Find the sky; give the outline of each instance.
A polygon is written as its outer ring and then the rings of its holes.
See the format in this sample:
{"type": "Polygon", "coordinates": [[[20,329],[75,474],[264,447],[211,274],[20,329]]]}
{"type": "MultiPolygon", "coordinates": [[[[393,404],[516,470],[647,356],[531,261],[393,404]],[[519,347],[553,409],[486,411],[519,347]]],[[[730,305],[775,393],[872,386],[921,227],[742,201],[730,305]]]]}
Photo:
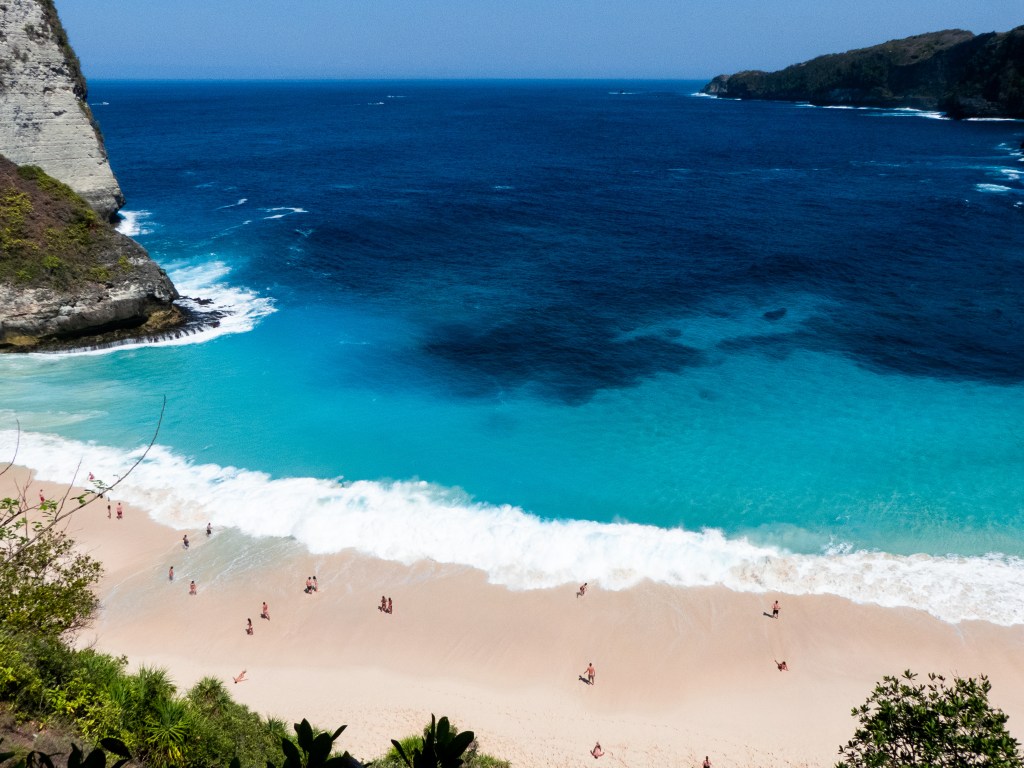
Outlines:
{"type": "Polygon", "coordinates": [[[776,69],[823,54],[863,47],[923,32],[960,27],[977,33],[1006,30],[1024,23],[1024,1],[1015,0],[133,0],[56,0],[56,6],[89,79],[320,79],[491,78],[704,79],[745,69],[776,69]]]}

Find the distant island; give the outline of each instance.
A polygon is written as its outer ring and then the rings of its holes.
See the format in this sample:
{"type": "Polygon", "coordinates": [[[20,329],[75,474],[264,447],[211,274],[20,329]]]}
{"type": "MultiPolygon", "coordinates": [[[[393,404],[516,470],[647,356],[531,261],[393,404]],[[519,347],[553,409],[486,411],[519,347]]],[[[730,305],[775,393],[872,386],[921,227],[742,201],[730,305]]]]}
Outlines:
{"type": "Polygon", "coordinates": [[[836,105],[911,108],[942,111],[953,118],[989,117],[1024,118],[1024,25],[1006,32],[977,35],[965,30],[948,30],[918,35],[844,53],[826,55],[773,72],[752,70],[716,77],[703,88],[703,92],[723,98],[798,101],[824,106],[836,105]]]}

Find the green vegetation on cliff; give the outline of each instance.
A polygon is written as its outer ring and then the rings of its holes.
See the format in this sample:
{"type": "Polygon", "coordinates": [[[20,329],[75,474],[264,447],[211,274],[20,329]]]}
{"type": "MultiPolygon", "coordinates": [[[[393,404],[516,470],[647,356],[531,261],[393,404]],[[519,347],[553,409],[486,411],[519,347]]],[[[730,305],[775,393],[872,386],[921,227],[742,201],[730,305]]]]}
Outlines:
{"type": "Polygon", "coordinates": [[[119,235],[91,209],[87,203],[65,184],[49,176],[36,166],[17,166],[0,156],[0,281],[28,286],[66,287],[78,281],[108,282],[117,271],[127,271],[131,266],[119,235]]]}
{"type": "Polygon", "coordinates": [[[775,72],[745,71],[732,75],[720,75],[705,86],[704,92],[726,98],[805,101],[818,105],[847,105],[914,108],[945,111],[952,117],[1024,117],[1024,25],[1008,32],[977,35],[961,30],[949,30],[919,35],[845,53],[822,56],[775,72]]]}

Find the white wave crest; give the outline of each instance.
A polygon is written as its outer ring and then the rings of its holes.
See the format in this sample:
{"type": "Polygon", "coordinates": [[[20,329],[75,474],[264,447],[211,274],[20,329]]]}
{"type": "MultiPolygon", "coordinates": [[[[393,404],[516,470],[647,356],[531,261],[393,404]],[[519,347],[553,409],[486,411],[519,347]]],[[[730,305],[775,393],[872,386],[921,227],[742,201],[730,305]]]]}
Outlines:
{"type": "Polygon", "coordinates": [[[196,266],[167,267],[168,274],[182,296],[178,303],[187,308],[204,313],[216,312],[220,314],[217,324],[191,329],[179,336],[153,340],[130,341],[94,349],[79,349],[57,352],[28,353],[26,357],[56,359],[71,356],[90,356],[108,354],[142,347],[175,346],[203,343],[226,335],[251,331],[262,318],[276,311],[272,298],[260,296],[250,289],[229,284],[224,280],[232,270],[222,262],[216,261],[196,266]]]}
{"type": "Polygon", "coordinates": [[[308,211],[300,207],[271,207],[273,208],[260,209],[266,212],[271,212],[282,211],[285,213],[272,213],[272,215],[266,216],[264,218],[265,220],[274,219],[279,219],[292,214],[299,214],[308,213],[308,211]]]}
{"type": "Polygon", "coordinates": [[[221,210],[240,206],[246,203],[249,200],[246,198],[240,198],[236,203],[228,204],[219,207],[215,210],[221,210]]]}
{"type": "Polygon", "coordinates": [[[147,210],[131,211],[122,209],[118,214],[122,217],[115,228],[120,233],[129,237],[135,237],[152,233],[153,229],[151,224],[146,222],[151,218],[151,212],[147,210]]]}
{"type": "Polygon", "coordinates": [[[987,192],[999,193],[1012,191],[1012,188],[1004,185],[985,183],[980,183],[975,185],[975,187],[978,191],[987,192]]]}
{"type": "MultiPolygon", "coordinates": [[[[682,587],[720,585],[742,592],[837,595],[857,602],[922,609],[945,621],[983,620],[1002,625],[1024,624],[1024,605],[1016,598],[1024,589],[1024,560],[998,555],[971,557],[898,556],[877,552],[850,552],[848,545],[835,544],[819,555],[794,554],[776,547],[757,545],[743,538],[728,538],[719,530],[690,531],[631,524],[544,520],[513,506],[478,503],[460,491],[419,481],[343,481],[308,478],[273,479],[262,472],[191,462],[158,445],[115,495],[147,509],[157,521],[177,528],[198,529],[209,521],[256,536],[294,537],[315,554],[351,549],[376,557],[406,563],[424,559],[476,568],[488,573],[489,581],[516,589],[547,588],[584,579],[616,591],[648,579],[682,587]]],[[[36,470],[40,479],[67,482],[69,469],[81,462],[82,474],[90,472],[109,483],[126,470],[132,460],[127,452],[36,433],[23,433],[17,461],[36,470]]],[[[12,450],[16,433],[0,430],[0,452],[12,450]]]]}

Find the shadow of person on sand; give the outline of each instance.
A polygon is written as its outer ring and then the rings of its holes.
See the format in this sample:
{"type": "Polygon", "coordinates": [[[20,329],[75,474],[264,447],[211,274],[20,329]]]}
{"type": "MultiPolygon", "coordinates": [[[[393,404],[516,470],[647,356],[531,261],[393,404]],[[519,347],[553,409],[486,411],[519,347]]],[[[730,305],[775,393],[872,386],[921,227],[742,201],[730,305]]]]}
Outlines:
{"type": "Polygon", "coordinates": [[[588,685],[592,685],[592,684],[587,678],[582,675],[580,675],[578,679],[588,685]]]}

